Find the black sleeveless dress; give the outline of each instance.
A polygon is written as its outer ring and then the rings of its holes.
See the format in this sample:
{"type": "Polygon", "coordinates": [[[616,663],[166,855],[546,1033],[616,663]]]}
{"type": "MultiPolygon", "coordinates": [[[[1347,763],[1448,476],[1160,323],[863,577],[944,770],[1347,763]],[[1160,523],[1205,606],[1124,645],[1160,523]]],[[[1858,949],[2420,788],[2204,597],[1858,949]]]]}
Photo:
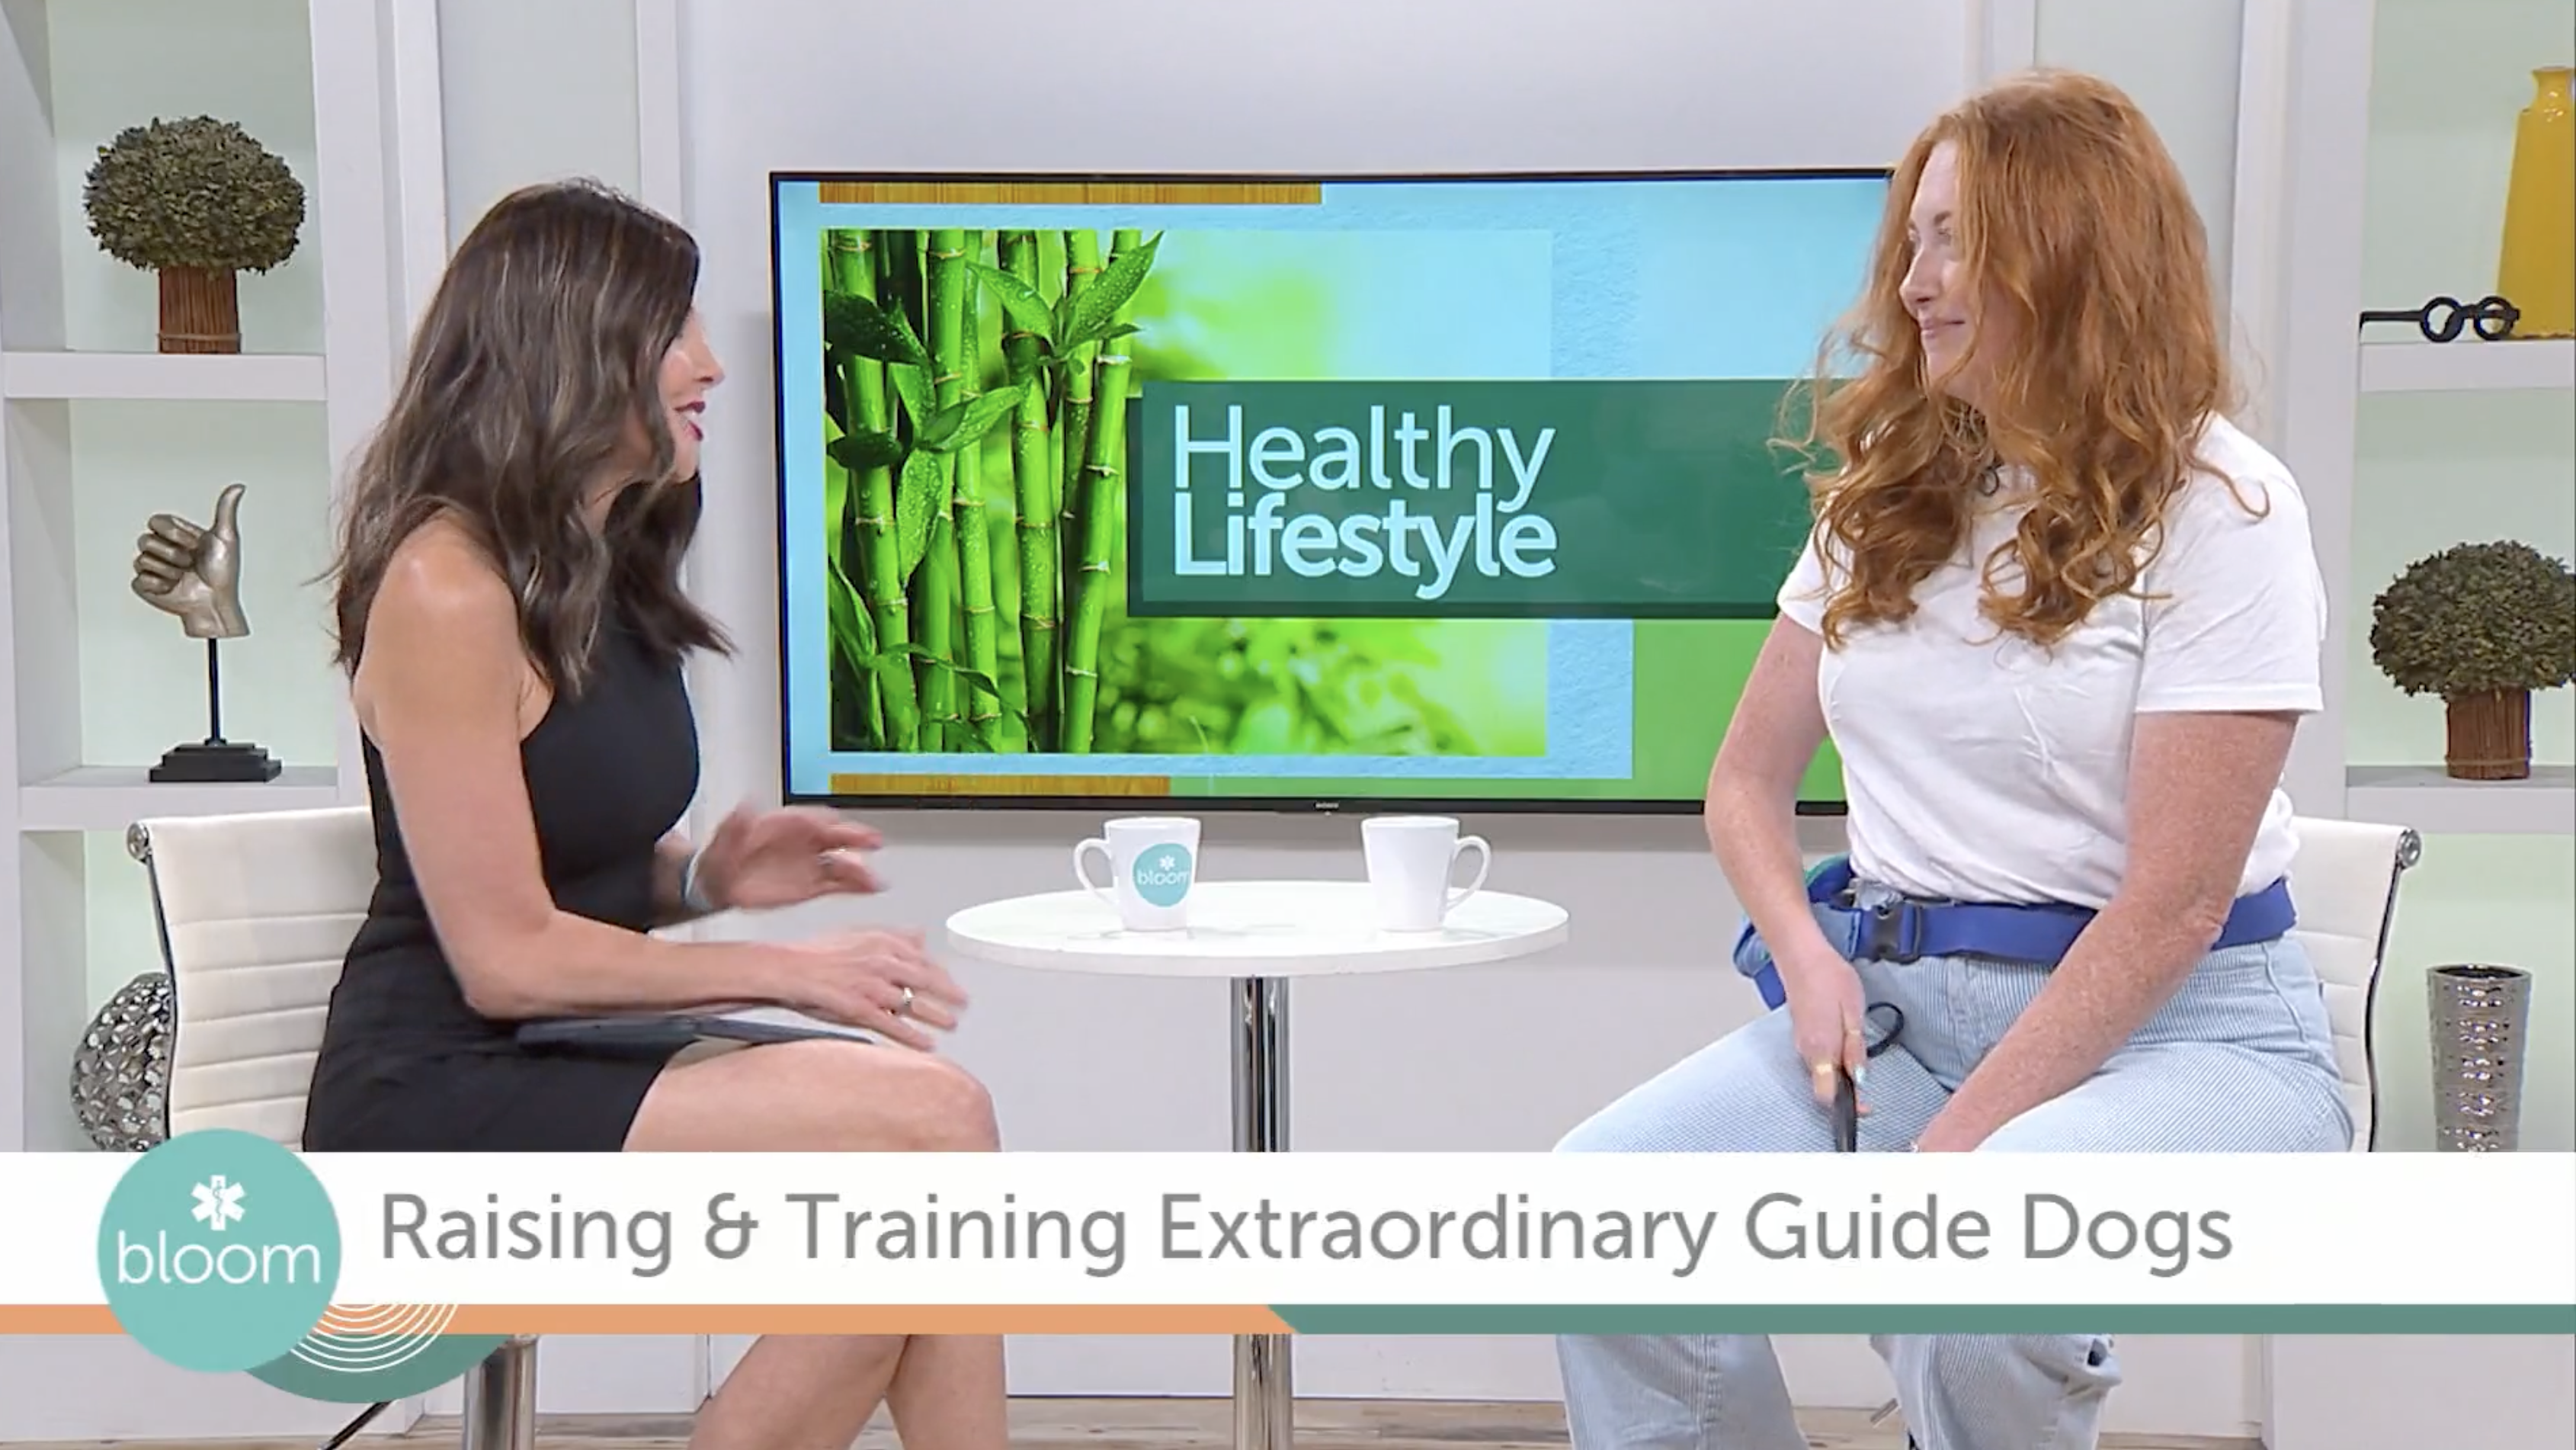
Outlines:
{"type": "MultiPolygon", "coordinates": [[[[303,1147],[314,1152],[617,1151],[666,1057],[595,1056],[519,1047],[512,1024],[483,1018],[468,1005],[433,929],[409,863],[379,755],[370,741],[364,747],[378,858],[378,885],[334,992],[310,1089],[303,1147]]],[[[658,661],[610,610],[583,691],[559,695],[522,743],[521,754],[545,880],[561,910],[642,932],[654,924],[655,847],[684,814],[697,788],[699,761],[695,724],[680,665],[658,661]]]]}

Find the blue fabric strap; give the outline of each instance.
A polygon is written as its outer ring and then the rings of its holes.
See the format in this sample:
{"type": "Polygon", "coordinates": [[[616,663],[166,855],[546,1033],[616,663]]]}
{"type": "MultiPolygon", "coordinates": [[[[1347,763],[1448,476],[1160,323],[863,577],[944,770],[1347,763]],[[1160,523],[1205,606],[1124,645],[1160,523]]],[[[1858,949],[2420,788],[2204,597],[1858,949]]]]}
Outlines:
{"type": "MultiPolygon", "coordinates": [[[[2077,906],[1898,901],[1863,909],[1852,902],[1853,873],[1847,857],[1836,856],[1809,872],[1807,892],[1812,912],[1828,943],[1848,960],[1908,963],[1923,957],[1964,955],[2054,966],[2065,955],[2096,913],[2077,906]]],[[[2278,939],[2294,927],[2297,919],[2286,879],[2236,901],[2213,949],[2278,939]]],[[[1755,982],[1767,1006],[1776,1009],[1786,1000],[1773,960],[1748,917],[1740,929],[1733,956],[1738,972],[1755,982]]]]}

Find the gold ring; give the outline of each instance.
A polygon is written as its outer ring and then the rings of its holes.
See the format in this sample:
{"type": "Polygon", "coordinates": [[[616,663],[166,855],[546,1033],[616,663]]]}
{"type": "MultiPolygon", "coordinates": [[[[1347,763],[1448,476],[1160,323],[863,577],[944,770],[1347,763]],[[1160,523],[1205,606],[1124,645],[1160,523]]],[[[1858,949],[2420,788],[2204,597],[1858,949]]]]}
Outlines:
{"type": "Polygon", "coordinates": [[[1818,1061],[1813,1064],[1811,1069],[1812,1075],[1821,1079],[1829,1076],[1835,1071],[1834,1064],[1828,1061],[1818,1061]]]}

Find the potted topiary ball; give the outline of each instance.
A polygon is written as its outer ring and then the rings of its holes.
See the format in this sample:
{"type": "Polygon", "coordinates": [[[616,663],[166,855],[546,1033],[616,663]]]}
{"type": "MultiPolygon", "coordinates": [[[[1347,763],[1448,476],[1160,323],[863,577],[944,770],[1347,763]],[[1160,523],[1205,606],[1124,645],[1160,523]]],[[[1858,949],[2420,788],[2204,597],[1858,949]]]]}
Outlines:
{"type": "Polygon", "coordinates": [[[2454,546],[2410,564],[2374,601],[2370,643],[2375,664],[2407,695],[2437,694],[2446,704],[2446,775],[2462,780],[2515,780],[2529,777],[2531,692],[2565,686],[2576,676],[2576,571],[2518,541],[2454,546]]]}
{"type": "Polygon", "coordinates": [[[157,273],[159,285],[158,350],[165,353],[238,353],[240,349],[237,273],[270,271],[293,255],[305,214],[305,191],[285,163],[235,123],[200,117],[127,128],[102,149],[87,176],[83,199],[91,233],[106,253],[131,266],[157,273]]]}

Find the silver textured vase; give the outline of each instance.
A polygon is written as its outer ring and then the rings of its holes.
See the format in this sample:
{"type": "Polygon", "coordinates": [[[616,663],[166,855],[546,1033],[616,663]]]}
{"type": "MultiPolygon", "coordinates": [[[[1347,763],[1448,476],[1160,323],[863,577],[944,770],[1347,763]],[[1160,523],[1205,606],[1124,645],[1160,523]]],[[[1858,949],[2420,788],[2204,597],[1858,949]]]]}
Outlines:
{"type": "Polygon", "coordinates": [[[2519,968],[2481,964],[2445,964],[2427,969],[2435,1148],[2439,1152],[2516,1152],[2532,974],[2519,968]]]}
{"type": "Polygon", "coordinates": [[[166,1132],[173,1010],[172,982],[167,972],[142,973],[117,991],[92,1019],[74,1056],[69,1088],[79,1122],[94,1144],[102,1150],[140,1152],[159,1144],[166,1132]]]}

